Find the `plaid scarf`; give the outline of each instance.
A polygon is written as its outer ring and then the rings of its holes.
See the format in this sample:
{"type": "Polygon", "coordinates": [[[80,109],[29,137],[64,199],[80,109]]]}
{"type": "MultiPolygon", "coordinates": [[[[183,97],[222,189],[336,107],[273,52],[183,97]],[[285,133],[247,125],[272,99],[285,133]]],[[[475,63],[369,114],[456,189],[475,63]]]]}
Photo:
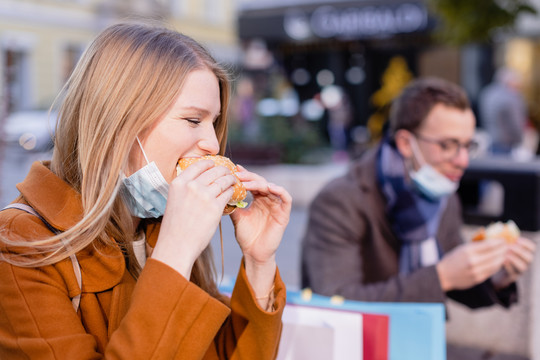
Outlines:
{"type": "Polygon", "coordinates": [[[433,201],[423,196],[406,178],[404,160],[401,155],[387,140],[383,140],[377,156],[377,172],[379,184],[387,202],[386,212],[396,236],[401,241],[400,262],[400,273],[407,274],[419,268],[435,264],[441,258],[441,251],[436,239],[436,235],[441,217],[447,203],[448,197],[433,201]]]}

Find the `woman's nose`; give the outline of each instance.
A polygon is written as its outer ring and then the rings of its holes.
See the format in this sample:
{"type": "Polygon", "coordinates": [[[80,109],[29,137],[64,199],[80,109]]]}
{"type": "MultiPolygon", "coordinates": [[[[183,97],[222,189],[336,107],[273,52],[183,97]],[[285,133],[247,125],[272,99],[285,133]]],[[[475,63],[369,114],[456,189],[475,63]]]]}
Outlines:
{"type": "Polygon", "coordinates": [[[212,128],[205,132],[204,136],[200,139],[199,144],[200,149],[205,153],[214,155],[218,153],[220,149],[220,145],[216,135],[216,133],[213,127],[212,128]]]}

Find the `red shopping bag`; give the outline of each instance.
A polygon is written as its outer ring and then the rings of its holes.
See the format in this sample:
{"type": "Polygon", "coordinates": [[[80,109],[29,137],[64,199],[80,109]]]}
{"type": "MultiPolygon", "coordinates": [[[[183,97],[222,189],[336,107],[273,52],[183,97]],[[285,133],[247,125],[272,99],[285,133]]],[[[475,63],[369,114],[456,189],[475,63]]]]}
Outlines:
{"type": "Polygon", "coordinates": [[[363,360],[388,360],[389,344],[389,322],[390,320],[388,315],[378,314],[362,313],[363,321],[363,360]]]}

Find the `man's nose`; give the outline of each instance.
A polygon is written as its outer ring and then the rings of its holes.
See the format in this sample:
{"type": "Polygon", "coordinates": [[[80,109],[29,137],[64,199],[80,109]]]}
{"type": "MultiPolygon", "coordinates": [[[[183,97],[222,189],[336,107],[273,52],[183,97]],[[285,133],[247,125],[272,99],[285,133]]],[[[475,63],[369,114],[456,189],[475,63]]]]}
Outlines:
{"type": "Polygon", "coordinates": [[[453,160],[454,164],[464,169],[468,167],[469,161],[469,153],[467,147],[463,146],[459,146],[458,152],[456,156],[453,160]]]}

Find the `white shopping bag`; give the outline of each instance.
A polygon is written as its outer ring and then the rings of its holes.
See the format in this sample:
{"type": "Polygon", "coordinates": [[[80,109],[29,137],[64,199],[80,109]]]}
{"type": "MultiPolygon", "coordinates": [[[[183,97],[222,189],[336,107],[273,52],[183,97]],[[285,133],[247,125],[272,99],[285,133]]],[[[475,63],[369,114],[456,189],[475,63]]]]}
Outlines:
{"type": "Polygon", "coordinates": [[[356,312],[287,304],[283,314],[283,328],[277,360],[339,360],[346,359],[363,360],[363,351],[362,314],[356,312]]]}

